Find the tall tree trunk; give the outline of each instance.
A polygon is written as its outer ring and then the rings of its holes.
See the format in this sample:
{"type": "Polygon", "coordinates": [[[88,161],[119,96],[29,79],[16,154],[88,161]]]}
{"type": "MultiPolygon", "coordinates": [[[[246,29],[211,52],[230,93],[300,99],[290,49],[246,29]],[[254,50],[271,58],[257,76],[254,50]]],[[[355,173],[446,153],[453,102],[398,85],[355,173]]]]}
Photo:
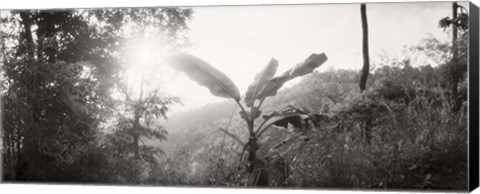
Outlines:
{"type": "MultiPolygon", "coordinates": [[[[360,9],[361,7],[361,11],[362,33],[362,45],[363,61],[363,65],[360,83],[359,86],[362,93],[366,88],[366,83],[368,78],[370,67],[369,55],[368,34],[368,25],[366,11],[366,4],[362,3],[360,9]]],[[[364,126],[365,139],[369,145],[372,137],[372,133],[371,128],[372,118],[369,116],[363,120],[364,126]]]]}
{"type": "Polygon", "coordinates": [[[140,136],[140,132],[139,132],[141,125],[140,127],[139,119],[140,115],[136,115],[134,121],[133,128],[132,126],[133,132],[132,130],[133,135],[134,145],[134,155],[136,158],[140,158],[140,141],[139,143],[140,136]]]}
{"type": "MultiPolygon", "coordinates": [[[[21,129],[17,129],[16,144],[16,153],[15,176],[15,180],[20,181],[25,181],[29,180],[29,166],[33,161],[28,160],[26,155],[25,150],[34,150],[37,146],[27,143],[23,143],[29,139],[29,142],[37,142],[29,138],[35,138],[35,136],[28,133],[24,130],[36,131],[32,127],[38,126],[39,120],[39,112],[37,107],[38,105],[35,98],[30,96],[31,97],[27,97],[27,101],[34,103],[29,108],[31,109],[30,118],[33,122],[32,121],[33,125],[21,129]],[[30,135],[30,137],[26,137],[25,133],[30,135]]],[[[28,11],[24,11],[19,13],[24,30],[24,35],[20,38],[24,38],[26,42],[26,47],[27,54],[26,58],[33,64],[36,60],[34,55],[35,51],[35,45],[33,40],[31,28],[32,24],[31,15],[28,11]]],[[[38,84],[36,75],[35,73],[30,76],[32,76],[30,81],[32,85],[38,84]]],[[[37,94],[37,89],[33,87],[32,94],[37,94]]]]}
{"type": "Polygon", "coordinates": [[[23,12],[20,12],[20,16],[22,20],[23,27],[24,29],[27,49],[28,58],[31,60],[35,59],[34,58],[34,44],[32,36],[31,26],[30,15],[27,11],[23,12]]]}
{"type": "Polygon", "coordinates": [[[14,180],[15,175],[14,166],[14,157],[15,159],[14,152],[14,135],[13,133],[14,129],[8,129],[7,131],[7,127],[5,127],[3,133],[3,145],[5,148],[5,153],[2,152],[3,161],[4,167],[3,176],[2,174],[3,180],[14,180]],[[8,173],[5,172],[9,171],[8,172],[8,173]]]}
{"type": "Polygon", "coordinates": [[[141,128],[140,119],[142,116],[144,110],[143,106],[143,102],[144,88],[143,89],[145,82],[145,70],[143,70],[142,73],[140,85],[140,93],[137,106],[135,108],[134,115],[133,134],[135,150],[135,154],[134,152],[136,158],[140,158],[140,141],[139,143],[140,138],[140,134],[141,128]]]}
{"type": "Polygon", "coordinates": [[[362,30],[363,40],[362,44],[363,60],[363,66],[360,83],[359,86],[362,92],[365,90],[367,80],[369,72],[370,66],[369,60],[368,45],[368,26],[366,12],[366,4],[362,2],[361,7],[361,12],[362,30]]]}
{"type": "Polygon", "coordinates": [[[452,80],[451,81],[451,91],[452,99],[456,98],[458,92],[457,88],[459,79],[457,75],[456,74],[455,68],[458,64],[458,52],[457,41],[458,35],[457,16],[458,5],[457,2],[453,2],[452,5],[452,18],[453,16],[452,23],[452,60],[449,67],[452,80]]]}

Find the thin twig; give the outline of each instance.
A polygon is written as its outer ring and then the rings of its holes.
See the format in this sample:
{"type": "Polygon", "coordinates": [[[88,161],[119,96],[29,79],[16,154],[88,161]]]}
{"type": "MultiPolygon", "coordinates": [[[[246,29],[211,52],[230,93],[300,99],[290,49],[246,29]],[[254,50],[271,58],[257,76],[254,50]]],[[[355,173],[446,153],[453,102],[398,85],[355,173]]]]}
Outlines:
{"type": "Polygon", "coordinates": [[[238,170],[240,167],[242,163],[243,156],[245,152],[246,148],[248,144],[245,144],[243,147],[242,151],[240,155],[238,166],[235,170],[235,182],[237,182],[237,178],[238,170]]]}
{"type": "Polygon", "coordinates": [[[234,108],[233,107],[232,112],[228,123],[225,129],[225,132],[223,137],[221,146],[220,150],[219,157],[217,164],[217,167],[216,170],[218,176],[218,171],[220,164],[221,159],[223,152],[224,145],[225,141],[226,134],[228,133],[228,129],[231,123],[236,107],[235,105],[234,108]]]}
{"type": "Polygon", "coordinates": [[[293,135],[283,140],[282,141],[271,148],[269,149],[269,153],[270,152],[276,149],[281,146],[282,146],[288,142],[290,140],[300,135],[298,134],[294,135],[293,135]]]}
{"type": "Polygon", "coordinates": [[[398,123],[393,111],[391,109],[385,102],[384,100],[381,100],[381,104],[386,107],[390,114],[394,123],[395,127],[399,128],[398,127],[398,123]]]}
{"type": "Polygon", "coordinates": [[[224,132],[225,135],[229,135],[232,139],[236,140],[239,144],[243,145],[247,144],[243,142],[237,135],[230,132],[222,128],[217,129],[219,130],[223,132],[224,132]]]}

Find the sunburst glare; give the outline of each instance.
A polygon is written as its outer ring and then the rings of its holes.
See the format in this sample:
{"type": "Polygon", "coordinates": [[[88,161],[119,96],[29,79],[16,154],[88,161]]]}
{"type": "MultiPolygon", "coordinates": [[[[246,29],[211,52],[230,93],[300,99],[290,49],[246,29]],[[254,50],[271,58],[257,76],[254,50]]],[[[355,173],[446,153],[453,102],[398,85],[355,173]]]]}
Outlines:
{"type": "Polygon", "coordinates": [[[129,89],[135,97],[139,97],[142,90],[151,90],[159,87],[164,81],[164,73],[166,70],[163,64],[163,59],[167,52],[168,47],[163,39],[159,38],[154,38],[147,36],[133,39],[127,42],[124,54],[127,63],[125,80],[129,89]],[[158,72],[162,72],[162,77],[158,77],[158,72]]]}

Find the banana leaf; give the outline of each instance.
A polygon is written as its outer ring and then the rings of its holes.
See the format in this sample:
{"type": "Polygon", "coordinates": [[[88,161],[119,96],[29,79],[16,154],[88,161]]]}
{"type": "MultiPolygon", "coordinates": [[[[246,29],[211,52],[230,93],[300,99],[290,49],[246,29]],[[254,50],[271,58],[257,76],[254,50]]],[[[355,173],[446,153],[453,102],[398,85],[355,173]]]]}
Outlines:
{"type": "Polygon", "coordinates": [[[274,96],[283,85],[288,81],[293,79],[307,74],[312,72],[326,61],[327,59],[326,55],[323,53],[319,54],[312,54],[303,62],[286,71],[280,76],[275,77],[269,80],[255,98],[262,101],[269,96],[274,96]]]}
{"type": "Polygon", "coordinates": [[[254,103],[256,97],[258,93],[265,85],[275,74],[278,67],[278,62],[276,59],[272,58],[269,63],[265,66],[263,70],[258,73],[255,77],[253,83],[249,85],[248,89],[245,95],[245,99],[244,100],[247,107],[252,107],[254,103]]]}
{"type": "Polygon", "coordinates": [[[168,57],[166,61],[172,67],[184,73],[191,79],[195,81],[199,84],[203,86],[208,88],[211,93],[216,96],[226,98],[231,98],[238,102],[240,101],[240,95],[238,89],[231,79],[221,72],[206,62],[196,57],[186,53],[175,53],[168,57]]]}

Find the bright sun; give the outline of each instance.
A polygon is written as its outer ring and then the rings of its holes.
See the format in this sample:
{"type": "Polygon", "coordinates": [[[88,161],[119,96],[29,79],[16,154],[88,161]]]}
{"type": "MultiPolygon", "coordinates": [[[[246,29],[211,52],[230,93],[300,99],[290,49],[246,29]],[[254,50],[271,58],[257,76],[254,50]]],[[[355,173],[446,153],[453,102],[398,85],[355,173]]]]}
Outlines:
{"type": "Polygon", "coordinates": [[[143,38],[132,40],[127,43],[127,48],[124,54],[127,60],[127,64],[126,78],[127,86],[133,93],[137,98],[140,94],[142,86],[144,91],[152,88],[159,87],[160,82],[161,83],[165,81],[161,80],[156,80],[163,76],[159,75],[165,67],[164,66],[162,61],[168,49],[162,44],[160,40],[153,40],[150,38],[143,38]]]}
{"type": "Polygon", "coordinates": [[[169,47],[164,44],[159,44],[161,41],[145,38],[133,40],[128,42],[124,55],[127,61],[127,69],[125,78],[128,88],[132,93],[135,99],[140,98],[141,89],[142,87],[145,94],[156,89],[160,89],[164,93],[170,96],[179,97],[182,102],[183,103],[174,105],[173,104],[172,111],[179,111],[191,108],[196,108],[207,103],[212,103],[221,100],[221,98],[213,97],[207,89],[199,86],[199,85],[182,74],[174,73],[176,71],[168,67],[163,61],[164,57],[167,55],[169,47]]]}
{"type": "MultiPolygon", "coordinates": [[[[143,97],[153,90],[158,89],[163,93],[169,96],[179,97],[182,103],[173,105],[171,111],[173,112],[193,108],[197,108],[207,103],[213,103],[222,100],[221,98],[213,97],[207,89],[198,85],[197,83],[191,80],[184,75],[177,72],[164,64],[164,59],[171,48],[167,43],[158,36],[146,35],[140,35],[124,43],[122,55],[126,63],[126,74],[123,78],[127,85],[128,90],[130,91],[133,99],[139,99],[142,90],[143,88],[143,97]]],[[[112,94],[121,98],[122,94],[112,94]]]]}

